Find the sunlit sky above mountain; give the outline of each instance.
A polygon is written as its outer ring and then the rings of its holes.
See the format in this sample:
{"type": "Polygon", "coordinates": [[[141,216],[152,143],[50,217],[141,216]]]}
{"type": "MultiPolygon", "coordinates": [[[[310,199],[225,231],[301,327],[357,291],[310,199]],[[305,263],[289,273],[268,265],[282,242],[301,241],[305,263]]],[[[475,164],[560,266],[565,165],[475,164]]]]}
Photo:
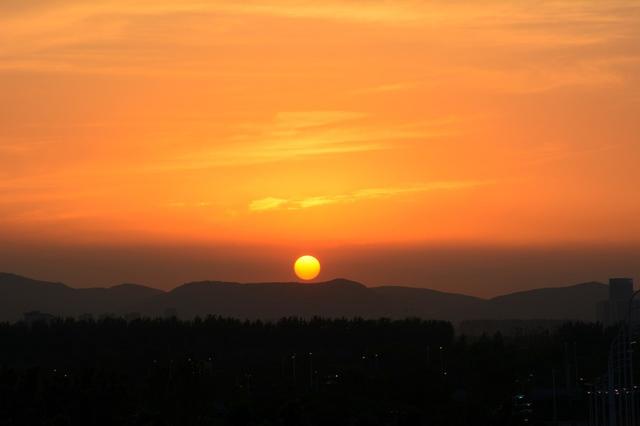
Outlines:
{"type": "Polygon", "coordinates": [[[144,1],[4,0],[0,6],[0,235],[21,241],[108,244],[131,242],[294,245],[314,248],[345,244],[412,244],[426,242],[530,245],[572,242],[640,242],[640,166],[640,5],[635,1],[287,1],[144,1]]]}

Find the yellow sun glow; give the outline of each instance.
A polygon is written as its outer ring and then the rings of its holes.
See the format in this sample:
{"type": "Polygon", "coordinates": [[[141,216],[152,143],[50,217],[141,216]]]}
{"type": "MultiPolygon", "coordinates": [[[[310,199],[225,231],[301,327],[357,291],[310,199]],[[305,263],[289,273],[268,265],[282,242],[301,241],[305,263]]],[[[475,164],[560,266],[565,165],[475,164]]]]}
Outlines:
{"type": "Polygon", "coordinates": [[[313,256],[308,255],[304,255],[297,259],[294,265],[294,269],[295,273],[300,279],[305,280],[311,280],[317,277],[320,271],[320,264],[317,258],[313,256]]]}

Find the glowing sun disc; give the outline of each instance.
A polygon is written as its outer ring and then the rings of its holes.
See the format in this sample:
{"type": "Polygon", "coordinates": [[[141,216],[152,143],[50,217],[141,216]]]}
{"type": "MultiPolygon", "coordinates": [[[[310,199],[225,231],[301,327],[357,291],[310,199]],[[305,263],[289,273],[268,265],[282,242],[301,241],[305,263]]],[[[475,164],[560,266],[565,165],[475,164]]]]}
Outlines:
{"type": "Polygon", "coordinates": [[[294,268],[295,273],[300,279],[305,280],[311,280],[317,277],[320,272],[320,263],[316,257],[309,255],[305,255],[300,257],[295,261],[294,268]]]}

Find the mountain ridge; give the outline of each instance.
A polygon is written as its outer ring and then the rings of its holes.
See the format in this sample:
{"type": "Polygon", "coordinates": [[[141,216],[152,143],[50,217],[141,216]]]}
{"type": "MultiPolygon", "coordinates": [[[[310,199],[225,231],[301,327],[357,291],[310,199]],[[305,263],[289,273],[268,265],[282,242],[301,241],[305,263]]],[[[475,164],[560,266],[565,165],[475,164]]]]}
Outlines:
{"type": "Polygon", "coordinates": [[[76,316],[88,313],[93,315],[138,313],[144,316],[159,316],[175,313],[184,319],[196,316],[216,315],[252,319],[277,319],[288,316],[310,317],[314,316],[345,317],[386,317],[391,318],[416,317],[457,321],[477,319],[542,319],[595,320],[596,303],[607,298],[608,285],[596,282],[589,282],[560,287],[545,287],[515,292],[487,299],[458,293],[452,293],[425,288],[390,285],[368,287],[356,281],[340,278],[315,283],[283,282],[244,283],[209,280],[184,283],[168,291],[131,283],[120,284],[109,287],[74,288],[62,283],[37,280],[10,273],[0,273],[0,321],[18,321],[26,311],[41,311],[60,316],[76,316]]]}

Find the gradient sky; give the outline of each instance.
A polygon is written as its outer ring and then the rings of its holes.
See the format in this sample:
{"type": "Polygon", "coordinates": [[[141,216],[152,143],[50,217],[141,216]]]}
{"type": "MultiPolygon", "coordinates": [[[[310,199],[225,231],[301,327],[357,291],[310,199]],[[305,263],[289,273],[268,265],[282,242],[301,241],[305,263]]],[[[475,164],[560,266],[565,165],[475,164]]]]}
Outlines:
{"type": "MultiPolygon", "coordinates": [[[[157,1],[3,0],[0,4],[0,240],[4,240],[0,269],[87,284],[136,280],[169,287],[169,278],[215,278],[255,280],[292,278],[289,259],[299,253],[319,253],[332,260],[324,269],[374,283],[391,281],[480,294],[586,277],[578,263],[551,271],[557,275],[526,281],[548,261],[518,266],[513,253],[589,248],[615,263],[621,247],[640,247],[640,4],[636,1],[425,1],[327,0],[221,1],[163,0],[157,1]],[[435,270],[460,257],[451,248],[463,247],[469,265],[486,258],[477,253],[506,253],[494,258],[496,270],[484,271],[488,281],[466,285],[435,270]],[[173,273],[154,267],[183,246],[191,259],[175,263],[173,273]],[[113,253],[139,252],[137,268],[113,253]],[[521,273],[498,278],[499,265],[521,273]],[[113,262],[78,273],[84,265],[103,264],[105,257],[113,262]]],[[[637,274],[640,264],[628,258],[623,265],[599,269],[593,280],[620,273],[637,274]]]]}

